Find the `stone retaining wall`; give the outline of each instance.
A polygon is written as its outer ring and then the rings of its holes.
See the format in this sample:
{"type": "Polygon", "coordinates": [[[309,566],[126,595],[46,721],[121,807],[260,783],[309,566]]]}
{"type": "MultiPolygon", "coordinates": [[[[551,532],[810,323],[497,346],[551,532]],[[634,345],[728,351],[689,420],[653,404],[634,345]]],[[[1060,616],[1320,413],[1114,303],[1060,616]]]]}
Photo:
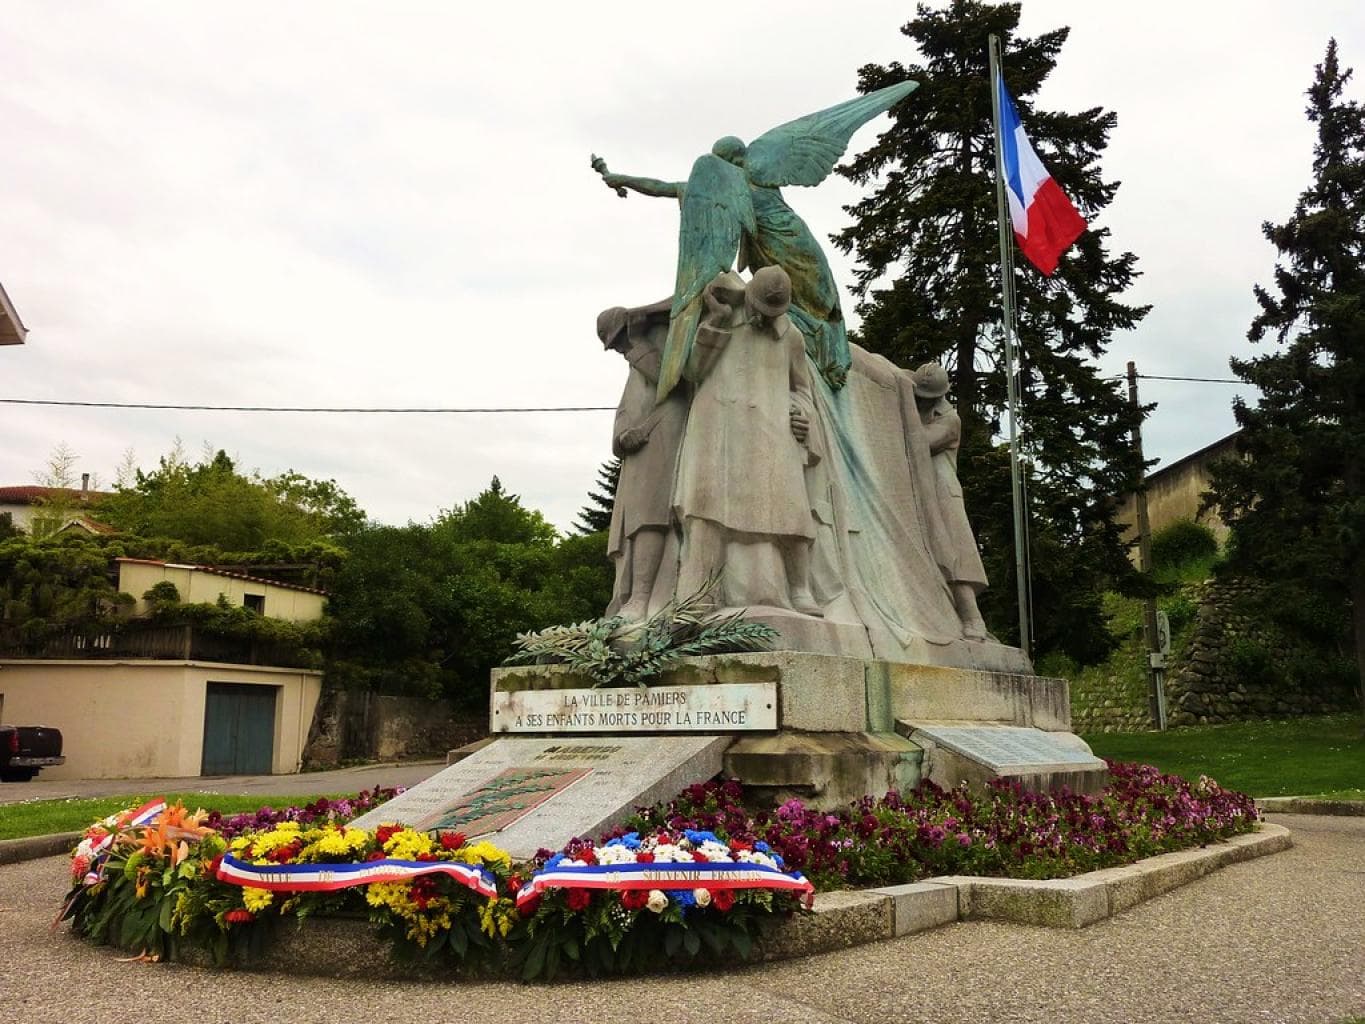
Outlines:
{"type": "Polygon", "coordinates": [[[1255,596],[1259,584],[1244,580],[1210,581],[1195,586],[1194,596],[1199,606],[1191,637],[1169,669],[1166,683],[1168,718],[1171,725],[1211,724],[1278,717],[1322,714],[1353,707],[1352,695],[1318,679],[1296,680],[1283,669],[1284,641],[1272,631],[1245,612],[1245,601],[1255,596]],[[1252,664],[1264,653],[1264,665],[1252,664]]]}
{"type": "MultiPolygon", "coordinates": [[[[1195,617],[1174,645],[1165,679],[1169,725],[1180,726],[1318,714],[1355,708],[1353,694],[1318,679],[1300,682],[1284,669],[1285,641],[1245,610],[1248,600],[1254,597],[1260,584],[1244,580],[1209,580],[1181,586],[1179,596],[1197,606],[1195,617]]],[[[1148,703],[1148,674],[1131,662],[1142,655],[1127,644],[1115,656],[1114,665],[1127,658],[1122,670],[1099,676],[1092,672],[1071,684],[1073,729],[1079,733],[1130,732],[1153,728],[1148,703]]]]}
{"type": "Polygon", "coordinates": [[[1071,686],[1072,724],[1075,732],[1083,734],[1142,731],[1152,727],[1148,706],[1147,678],[1110,673],[1098,678],[1091,677],[1081,681],[1073,680],[1071,686]]]}
{"type": "Polygon", "coordinates": [[[311,769],[329,768],[350,760],[396,760],[445,755],[450,750],[487,735],[486,713],[458,709],[449,701],[376,694],[360,691],[333,690],[324,694],[319,701],[304,753],[304,767],[311,769]]]}

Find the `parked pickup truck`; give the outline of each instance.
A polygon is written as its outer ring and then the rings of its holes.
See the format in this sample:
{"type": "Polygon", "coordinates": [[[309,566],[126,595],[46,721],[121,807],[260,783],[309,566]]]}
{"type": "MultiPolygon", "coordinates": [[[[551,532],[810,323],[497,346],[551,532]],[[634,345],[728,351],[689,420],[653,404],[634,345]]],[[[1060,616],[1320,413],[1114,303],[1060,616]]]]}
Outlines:
{"type": "Polygon", "coordinates": [[[66,759],[62,755],[62,735],[58,729],[50,727],[28,727],[0,725],[0,780],[7,782],[28,781],[34,778],[43,767],[49,767],[63,764],[66,759]]]}

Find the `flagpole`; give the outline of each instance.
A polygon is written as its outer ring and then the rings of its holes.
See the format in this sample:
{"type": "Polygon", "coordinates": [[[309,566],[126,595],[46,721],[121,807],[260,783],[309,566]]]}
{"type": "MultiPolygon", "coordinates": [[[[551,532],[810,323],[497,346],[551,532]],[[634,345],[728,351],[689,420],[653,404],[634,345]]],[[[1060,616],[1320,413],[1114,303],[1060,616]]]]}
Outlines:
{"type": "Polygon", "coordinates": [[[1009,444],[1011,471],[1011,497],[1015,551],[1015,568],[1020,626],[1020,646],[1026,655],[1032,655],[1032,634],[1025,543],[1025,511],[1023,507],[1018,437],[1018,402],[1014,337],[1014,300],[1013,243],[1005,190],[1003,144],[1001,126],[999,38],[993,34],[989,36],[989,62],[996,172],[997,212],[1000,249],[1001,288],[1009,423],[1009,444]]]}

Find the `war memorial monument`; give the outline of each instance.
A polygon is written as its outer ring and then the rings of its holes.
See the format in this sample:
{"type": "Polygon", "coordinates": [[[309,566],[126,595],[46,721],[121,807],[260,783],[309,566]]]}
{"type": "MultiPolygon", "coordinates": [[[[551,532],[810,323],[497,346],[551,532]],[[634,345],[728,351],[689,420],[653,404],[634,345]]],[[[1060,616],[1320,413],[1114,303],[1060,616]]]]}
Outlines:
{"type": "Polygon", "coordinates": [[[612,430],[612,449],[623,462],[608,541],[617,581],[607,615],[638,623],[692,594],[705,593],[711,614],[764,624],[775,631],[772,650],[691,658],[648,686],[604,687],[560,664],[495,669],[490,696],[490,743],[353,824],[368,828],[384,821],[491,836],[516,858],[607,827],[640,805],[671,797],[686,785],[723,774],[740,778],[751,792],[829,807],[929,779],[945,787],[1013,776],[1029,787],[1097,791],[1106,782],[1105,766],[1071,730],[1067,682],[1035,675],[1026,655],[991,638],[975,603],[987,582],[955,472],[960,429],[943,367],[900,367],[849,342],[839,289],[820,245],[780,190],[817,185],[830,174],[857,129],[901,101],[913,102],[914,83],[901,83],[779,126],[747,144],[727,135],[696,160],[685,182],[614,174],[595,156],[592,164],[612,190],[675,199],[681,211],[675,290],[663,301],[618,305],[600,314],[595,331],[604,348],[627,361],[625,388],[612,430]]]}

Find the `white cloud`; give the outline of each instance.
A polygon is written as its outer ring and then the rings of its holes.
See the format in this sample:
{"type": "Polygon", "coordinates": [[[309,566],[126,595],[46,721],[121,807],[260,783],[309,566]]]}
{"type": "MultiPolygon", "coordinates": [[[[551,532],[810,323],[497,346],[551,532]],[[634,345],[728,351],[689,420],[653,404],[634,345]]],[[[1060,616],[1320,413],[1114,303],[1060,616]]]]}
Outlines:
{"type": "MultiPolygon", "coordinates": [[[[670,201],[612,197],[586,166],[593,151],[621,171],[679,178],[718,134],[747,136],[854,94],[859,65],[914,57],[896,29],[914,13],[903,3],[755,5],[707,4],[680,10],[557,4],[480,5],[332,3],[197,5],[9,3],[0,75],[0,276],[32,331],[28,346],[0,351],[0,396],[87,400],[323,405],[614,405],[624,364],[600,349],[592,328],[601,307],[652,301],[671,290],[677,213],[670,201]]],[[[1115,342],[1107,367],[1135,358],[1144,372],[1226,377],[1228,354],[1245,353],[1251,282],[1268,279],[1273,257],[1258,224],[1285,215],[1306,182],[1311,142],[1302,97],[1329,34],[1337,34],[1345,61],[1365,68],[1365,17],[1356,4],[1150,4],[1141,9],[1057,0],[1026,7],[1025,31],[1074,26],[1043,102],[1062,108],[1104,105],[1120,113],[1104,171],[1125,183],[1106,218],[1115,247],[1137,252],[1144,275],[1132,298],[1156,305],[1141,329],[1115,342]]],[[[106,478],[129,445],[148,465],[180,435],[193,452],[205,439],[269,474],[287,468],[335,478],[373,514],[389,522],[423,518],[471,496],[495,474],[563,527],[571,524],[608,452],[609,413],[508,416],[322,416],[131,412],[6,407],[0,481],[24,482],[63,438],[106,478]]],[[[1148,453],[1172,459],[1231,430],[1230,388],[1146,382],[1143,396],[1163,403],[1147,430],[1148,453]]],[[[790,198],[818,234],[840,230],[856,188],[837,180],[790,198]]],[[[851,280],[849,261],[830,252],[837,276],[851,280]]]]}

